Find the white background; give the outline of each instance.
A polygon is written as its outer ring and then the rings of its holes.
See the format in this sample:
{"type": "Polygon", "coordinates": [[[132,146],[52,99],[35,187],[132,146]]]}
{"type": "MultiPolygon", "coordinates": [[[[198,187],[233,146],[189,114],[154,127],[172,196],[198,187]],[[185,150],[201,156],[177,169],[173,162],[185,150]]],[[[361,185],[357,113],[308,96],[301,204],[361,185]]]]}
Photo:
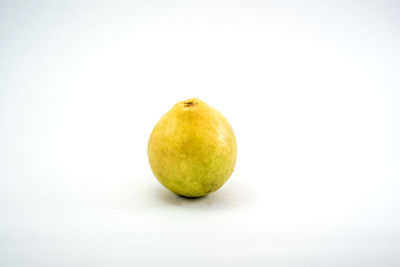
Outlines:
{"type": "Polygon", "coordinates": [[[4,1],[0,1],[0,266],[337,266],[400,266],[400,108],[400,4],[396,1],[32,1],[4,1]],[[220,190],[204,198],[190,200],[175,196],[159,184],[150,170],[146,152],[148,137],[157,120],[176,103],[192,97],[199,98],[220,110],[232,124],[238,139],[238,160],[234,174],[220,190]]]}

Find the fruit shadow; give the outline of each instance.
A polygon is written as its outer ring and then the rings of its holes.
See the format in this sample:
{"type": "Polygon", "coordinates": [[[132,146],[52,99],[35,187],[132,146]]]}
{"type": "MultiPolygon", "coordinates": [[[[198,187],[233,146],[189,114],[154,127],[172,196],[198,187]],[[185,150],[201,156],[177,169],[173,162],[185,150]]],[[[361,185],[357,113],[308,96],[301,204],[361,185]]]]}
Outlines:
{"type": "Polygon", "coordinates": [[[188,207],[196,209],[221,209],[234,208],[238,206],[239,202],[236,193],[233,189],[228,186],[208,195],[201,197],[184,197],[173,193],[166,189],[161,186],[157,186],[153,188],[153,194],[156,198],[158,203],[171,206],[188,207]]]}

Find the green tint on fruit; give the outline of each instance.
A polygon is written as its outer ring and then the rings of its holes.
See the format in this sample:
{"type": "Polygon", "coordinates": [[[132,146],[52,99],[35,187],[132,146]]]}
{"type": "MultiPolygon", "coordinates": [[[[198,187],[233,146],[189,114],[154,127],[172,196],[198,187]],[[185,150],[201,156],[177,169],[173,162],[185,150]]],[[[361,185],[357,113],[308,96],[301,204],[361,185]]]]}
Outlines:
{"type": "Polygon", "coordinates": [[[225,117],[218,111],[199,99],[193,98],[186,101],[177,103],[174,107],[161,118],[152,131],[148,145],[148,157],[153,173],[162,184],[171,191],[179,195],[189,197],[199,197],[214,192],[220,188],[232,174],[236,160],[237,149],[235,136],[231,126],[225,117]]]}

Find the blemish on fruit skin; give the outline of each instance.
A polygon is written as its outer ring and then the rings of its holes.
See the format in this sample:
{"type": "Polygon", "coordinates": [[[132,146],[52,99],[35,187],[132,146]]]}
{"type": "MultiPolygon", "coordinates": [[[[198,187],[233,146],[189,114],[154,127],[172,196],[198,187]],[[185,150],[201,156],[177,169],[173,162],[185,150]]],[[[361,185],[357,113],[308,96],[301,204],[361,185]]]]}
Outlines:
{"type": "Polygon", "coordinates": [[[186,101],[185,103],[184,101],[184,106],[187,107],[189,107],[194,105],[197,104],[192,101],[186,101]]]}

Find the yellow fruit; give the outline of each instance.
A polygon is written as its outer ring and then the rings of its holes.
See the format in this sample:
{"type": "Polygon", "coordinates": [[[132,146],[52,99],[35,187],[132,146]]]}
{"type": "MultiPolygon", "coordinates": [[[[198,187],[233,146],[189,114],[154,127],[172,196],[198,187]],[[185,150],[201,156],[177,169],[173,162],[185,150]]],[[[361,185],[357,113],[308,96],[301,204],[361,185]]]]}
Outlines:
{"type": "Polygon", "coordinates": [[[217,110],[197,98],[193,98],[186,101],[177,103],[174,107],[161,118],[152,131],[148,145],[148,157],[153,173],[160,182],[171,191],[179,195],[189,197],[199,197],[214,192],[220,188],[232,174],[236,160],[237,151],[236,140],[232,127],[224,116],[217,110]]]}

